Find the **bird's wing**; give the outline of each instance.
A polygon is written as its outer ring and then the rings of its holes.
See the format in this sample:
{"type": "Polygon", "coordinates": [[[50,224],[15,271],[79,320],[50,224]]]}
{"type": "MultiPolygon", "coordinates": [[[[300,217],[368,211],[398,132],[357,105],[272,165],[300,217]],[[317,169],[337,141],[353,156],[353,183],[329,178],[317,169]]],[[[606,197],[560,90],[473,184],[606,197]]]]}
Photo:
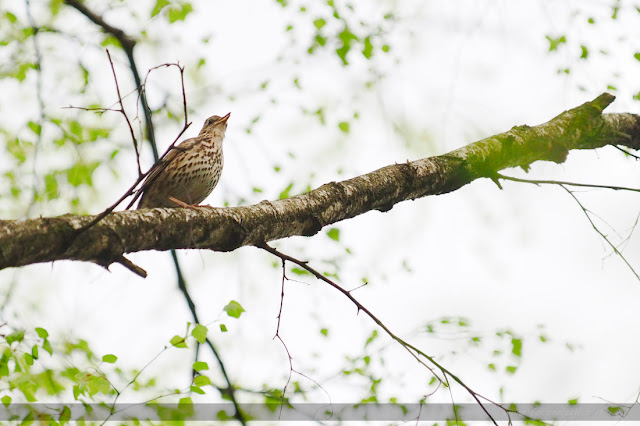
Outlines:
{"type": "Polygon", "coordinates": [[[195,147],[200,141],[200,137],[193,137],[195,138],[190,138],[183,141],[179,144],[173,147],[173,149],[161,160],[155,163],[149,173],[146,177],[143,184],[140,189],[140,191],[144,191],[169,164],[179,156],[195,147]]]}

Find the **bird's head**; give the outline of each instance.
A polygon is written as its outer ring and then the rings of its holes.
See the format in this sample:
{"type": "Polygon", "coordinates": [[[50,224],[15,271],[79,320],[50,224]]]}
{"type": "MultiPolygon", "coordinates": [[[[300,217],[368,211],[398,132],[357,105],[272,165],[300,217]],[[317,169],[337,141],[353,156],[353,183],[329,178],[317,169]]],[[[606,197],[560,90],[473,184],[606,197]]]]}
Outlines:
{"type": "Polygon", "coordinates": [[[221,133],[223,136],[227,126],[227,121],[229,118],[231,113],[229,113],[222,117],[215,115],[210,117],[206,120],[200,133],[201,135],[207,133],[211,134],[216,133],[221,133]]]}

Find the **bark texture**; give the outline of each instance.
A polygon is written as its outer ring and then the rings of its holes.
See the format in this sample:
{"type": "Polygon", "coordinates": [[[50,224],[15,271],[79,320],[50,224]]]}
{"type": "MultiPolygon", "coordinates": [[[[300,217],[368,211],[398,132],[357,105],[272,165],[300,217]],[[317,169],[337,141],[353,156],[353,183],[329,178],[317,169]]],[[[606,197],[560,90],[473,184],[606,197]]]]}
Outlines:
{"type": "Polygon", "coordinates": [[[93,216],[62,215],[58,217],[8,221],[0,221],[0,269],[65,259],[89,261],[105,266],[115,262],[126,263],[123,254],[147,250],[206,249],[227,252],[246,245],[257,245],[286,237],[314,235],[325,226],[374,210],[387,211],[399,202],[453,191],[479,178],[492,177],[500,170],[512,167],[528,168],[532,162],[542,160],[563,163],[571,149],[593,149],[609,145],[620,145],[635,149],[640,148],[640,116],[626,113],[603,114],[602,111],[616,98],[605,93],[594,100],[562,113],[548,122],[534,127],[517,126],[506,132],[479,141],[443,155],[388,166],[367,174],[343,181],[328,183],[308,193],[277,201],[265,201],[245,207],[184,209],[158,208],[112,213],[84,232],[77,231],[91,221],[93,216]]]}

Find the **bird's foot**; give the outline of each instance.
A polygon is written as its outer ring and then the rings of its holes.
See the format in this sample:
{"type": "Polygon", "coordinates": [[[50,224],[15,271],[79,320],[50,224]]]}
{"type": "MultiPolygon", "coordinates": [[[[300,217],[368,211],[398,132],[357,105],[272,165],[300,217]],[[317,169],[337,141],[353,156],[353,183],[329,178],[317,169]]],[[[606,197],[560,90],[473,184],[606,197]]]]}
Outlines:
{"type": "Polygon", "coordinates": [[[169,200],[176,204],[180,207],[183,208],[187,208],[196,210],[201,206],[197,205],[192,205],[184,202],[172,196],[168,196],[169,200]]]}

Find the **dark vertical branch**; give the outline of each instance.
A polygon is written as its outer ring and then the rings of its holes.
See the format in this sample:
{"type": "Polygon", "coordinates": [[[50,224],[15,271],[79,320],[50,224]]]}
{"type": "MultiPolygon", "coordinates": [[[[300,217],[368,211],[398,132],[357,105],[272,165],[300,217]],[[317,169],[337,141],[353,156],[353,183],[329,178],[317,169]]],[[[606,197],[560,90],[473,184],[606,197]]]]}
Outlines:
{"type": "MultiPolygon", "coordinates": [[[[123,31],[108,24],[101,16],[96,14],[85,6],[80,0],[63,0],[66,4],[74,8],[105,31],[115,37],[120,43],[129,61],[130,69],[136,85],[145,120],[146,134],[152,149],[154,160],[157,166],[159,157],[152,118],[152,113],[148,105],[144,84],[142,82],[134,56],[134,49],[137,41],[123,31]]],[[[233,387],[223,362],[212,342],[207,338],[207,343],[218,363],[222,373],[227,383],[226,393],[235,406],[235,417],[241,424],[246,425],[246,421],[243,416],[236,400],[233,387]]],[[[195,322],[198,323],[195,305],[188,292],[178,259],[176,251],[172,250],[172,255],[178,279],[178,286],[186,300],[195,322]]],[[[183,132],[188,127],[187,116],[186,96],[184,88],[183,68],[179,66],[181,74],[185,120],[185,126],[183,132]]]]}
{"type": "MultiPolygon", "coordinates": [[[[207,345],[210,349],[218,362],[219,367],[227,383],[227,389],[218,388],[221,393],[226,393],[234,405],[235,411],[235,417],[241,424],[246,425],[246,421],[241,411],[235,395],[235,391],[232,385],[224,364],[217,350],[209,338],[207,336],[206,341],[207,345]]],[[[176,251],[172,249],[171,253],[176,269],[178,283],[178,287],[182,293],[186,300],[194,322],[200,324],[195,305],[188,291],[184,277],[181,270],[176,251]]],[[[196,361],[197,359],[197,351],[196,353],[196,361]]],[[[199,343],[197,347],[199,350],[199,343]]]]}
{"type": "Polygon", "coordinates": [[[152,148],[154,161],[158,161],[159,157],[152,120],[152,114],[148,105],[144,86],[142,85],[139,73],[133,55],[133,45],[130,50],[125,49],[123,48],[128,58],[135,83],[138,89],[139,96],[145,119],[145,125],[148,139],[152,148]]]}
{"type": "Polygon", "coordinates": [[[66,4],[77,10],[87,18],[117,39],[121,45],[127,57],[138,92],[145,119],[145,125],[147,136],[153,152],[154,160],[157,161],[159,157],[156,143],[151,111],[149,107],[140,76],[134,57],[134,49],[137,41],[121,30],[108,24],[101,16],[96,14],[85,6],[85,4],[78,0],[64,0],[66,4]]]}
{"type": "MultiPolygon", "coordinates": [[[[38,156],[39,150],[42,144],[42,131],[45,118],[45,106],[43,97],[42,76],[42,56],[38,39],[39,28],[36,24],[35,20],[31,11],[31,5],[30,0],[25,0],[26,14],[33,33],[32,37],[35,56],[36,70],[36,94],[39,111],[38,123],[40,130],[37,135],[33,156],[33,175],[37,177],[38,167],[38,156]]],[[[36,203],[38,189],[37,186],[37,180],[34,180],[33,187],[33,197],[27,209],[26,215],[30,217],[31,210],[36,203]]]]}

